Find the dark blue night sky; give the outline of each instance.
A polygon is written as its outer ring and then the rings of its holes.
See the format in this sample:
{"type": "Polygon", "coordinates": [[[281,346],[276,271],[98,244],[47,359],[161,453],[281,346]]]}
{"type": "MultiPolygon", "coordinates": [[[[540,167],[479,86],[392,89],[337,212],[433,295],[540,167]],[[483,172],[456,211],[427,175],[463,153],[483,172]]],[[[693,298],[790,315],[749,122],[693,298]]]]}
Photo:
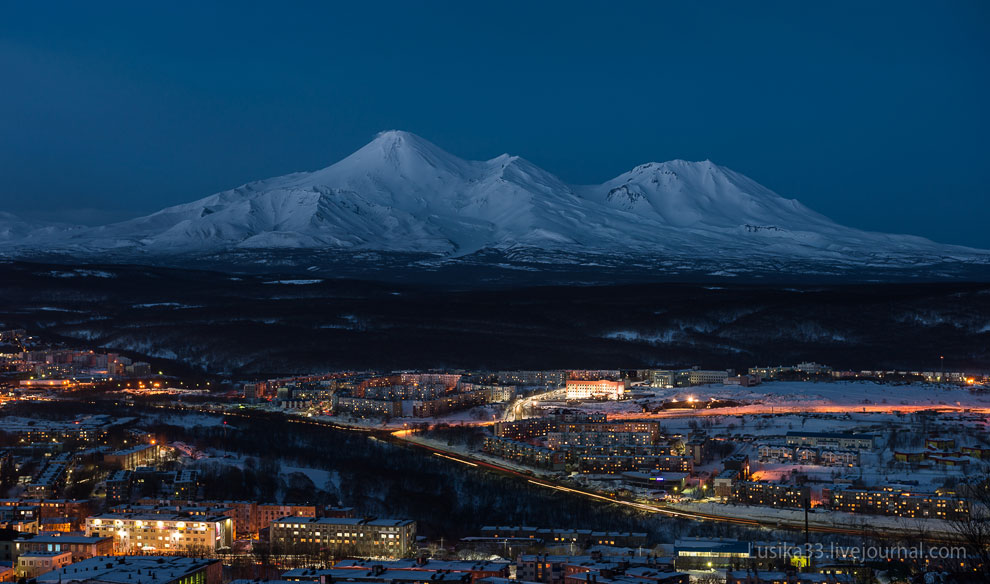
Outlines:
{"type": "Polygon", "coordinates": [[[0,209],[33,218],[98,224],[142,214],[259,178],[326,166],[365,144],[380,130],[396,128],[415,132],[463,158],[486,159],[507,151],[529,159],[571,183],[601,182],[646,161],[712,159],[848,225],[874,230],[913,233],[941,241],[990,248],[990,86],[990,3],[952,2],[619,3],[439,2],[190,3],[151,8],[140,2],[5,2],[0,13],[0,209]]]}

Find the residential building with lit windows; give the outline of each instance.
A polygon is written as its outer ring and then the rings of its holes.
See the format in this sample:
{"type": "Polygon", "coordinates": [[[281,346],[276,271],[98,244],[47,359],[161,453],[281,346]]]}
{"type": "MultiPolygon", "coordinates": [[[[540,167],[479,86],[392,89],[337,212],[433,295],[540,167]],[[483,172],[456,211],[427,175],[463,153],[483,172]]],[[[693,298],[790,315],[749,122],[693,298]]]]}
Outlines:
{"type": "Polygon", "coordinates": [[[161,445],[155,444],[141,444],[127,449],[121,450],[105,455],[104,460],[106,464],[124,469],[132,470],[139,466],[144,466],[156,462],[160,459],[164,449],[161,445]]]}
{"type": "Polygon", "coordinates": [[[688,380],[690,385],[724,384],[728,377],[730,376],[730,372],[725,370],[702,370],[698,369],[688,371],[688,380]]]}
{"type": "Polygon", "coordinates": [[[782,507],[803,508],[811,499],[810,488],[761,482],[739,481],[732,488],[734,500],[740,503],[750,505],[759,505],[775,507],[782,507]]]}
{"type": "Polygon", "coordinates": [[[232,517],[226,516],[202,515],[171,515],[147,513],[108,513],[87,517],[85,525],[86,536],[113,537],[116,553],[158,552],[163,553],[192,552],[206,551],[214,552],[231,547],[234,534],[232,517]]]}
{"type": "Polygon", "coordinates": [[[964,519],[970,515],[969,501],[949,493],[913,493],[897,489],[868,490],[845,488],[833,491],[829,495],[830,506],[833,510],[850,512],[915,518],[964,519]]]}
{"type": "Polygon", "coordinates": [[[554,470],[563,470],[565,463],[564,452],[556,451],[549,448],[509,439],[489,436],[484,438],[483,449],[486,453],[532,466],[554,470]]]}
{"type": "Polygon", "coordinates": [[[841,449],[872,450],[875,446],[876,436],[869,434],[857,434],[835,433],[792,431],[787,433],[785,437],[787,445],[792,446],[828,447],[841,449]]]}
{"type": "Polygon", "coordinates": [[[627,385],[627,381],[613,381],[605,379],[594,380],[572,379],[568,379],[566,383],[566,399],[571,400],[618,400],[623,398],[626,390],[627,385]]]}
{"type": "Polygon", "coordinates": [[[578,458],[578,464],[581,472],[599,474],[613,474],[642,469],[690,473],[693,472],[693,462],[692,457],[667,455],[583,455],[578,458]]]}
{"type": "Polygon", "coordinates": [[[48,572],[62,568],[72,563],[72,554],[67,551],[28,551],[20,554],[17,559],[17,566],[16,570],[19,577],[31,579],[48,572]]]}
{"type": "Polygon", "coordinates": [[[257,506],[257,521],[258,529],[270,528],[274,522],[280,519],[293,517],[304,518],[317,516],[317,508],[313,505],[300,505],[265,503],[259,503],[257,506]]]}
{"type": "Polygon", "coordinates": [[[633,445],[646,446],[654,443],[654,434],[650,432],[631,432],[615,431],[593,432],[558,432],[547,433],[547,444],[549,448],[556,449],[571,446],[588,446],[633,445]]]}
{"type": "Polygon", "coordinates": [[[110,555],[114,552],[113,539],[109,537],[62,535],[39,535],[29,539],[17,541],[15,545],[19,553],[34,552],[70,552],[73,561],[79,561],[99,555],[110,555]]]}
{"type": "Polygon", "coordinates": [[[60,518],[69,517],[74,524],[82,524],[93,509],[91,501],[86,499],[73,500],[67,499],[0,499],[0,507],[38,507],[39,519],[60,518]]]}
{"type": "Polygon", "coordinates": [[[106,480],[106,502],[108,506],[129,502],[131,490],[133,483],[133,476],[131,470],[120,469],[112,473],[106,480]]]}
{"type": "Polygon", "coordinates": [[[176,499],[195,499],[199,490],[199,473],[195,470],[184,469],[177,474],[172,486],[172,496],[176,499]]]}
{"type": "Polygon", "coordinates": [[[270,539],[272,543],[291,546],[302,545],[311,545],[323,548],[334,547],[346,549],[350,548],[362,553],[401,557],[414,546],[416,535],[416,522],[412,520],[398,519],[385,519],[294,517],[286,517],[273,522],[270,529],[270,539]]]}
{"type": "Polygon", "coordinates": [[[138,500],[138,504],[115,509],[115,512],[169,513],[186,512],[204,515],[222,515],[231,517],[234,521],[235,538],[258,538],[260,530],[267,529],[273,521],[289,516],[310,517],[318,514],[318,508],[313,505],[262,503],[251,501],[195,501],[184,499],[162,499],[147,498],[138,500]]]}
{"type": "Polygon", "coordinates": [[[26,491],[29,496],[35,498],[46,498],[55,496],[64,485],[68,469],[68,465],[54,462],[50,462],[34,480],[26,487],[26,491]]]}

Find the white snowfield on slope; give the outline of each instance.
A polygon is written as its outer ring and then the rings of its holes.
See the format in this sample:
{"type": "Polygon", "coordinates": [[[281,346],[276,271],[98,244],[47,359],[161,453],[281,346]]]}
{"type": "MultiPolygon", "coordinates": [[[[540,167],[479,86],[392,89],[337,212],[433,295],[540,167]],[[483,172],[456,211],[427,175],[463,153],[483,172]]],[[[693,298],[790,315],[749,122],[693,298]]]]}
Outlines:
{"type": "Polygon", "coordinates": [[[29,225],[0,212],[0,247],[9,250],[131,250],[148,253],[205,252],[228,249],[335,249],[430,252],[459,256],[488,248],[604,253],[640,253],[667,256],[748,258],[753,256],[835,261],[884,258],[938,261],[990,261],[990,251],[937,244],[921,237],[875,233],[844,227],[794,200],[784,198],[744,176],[712,163],[679,161],[643,164],[600,185],[573,186],[519,157],[502,155],[487,161],[465,161],[412,134],[388,130],[351,155],[327,168],[257,181],[186,204],[167,208],[147,216],[100,227],[29,225]]]}

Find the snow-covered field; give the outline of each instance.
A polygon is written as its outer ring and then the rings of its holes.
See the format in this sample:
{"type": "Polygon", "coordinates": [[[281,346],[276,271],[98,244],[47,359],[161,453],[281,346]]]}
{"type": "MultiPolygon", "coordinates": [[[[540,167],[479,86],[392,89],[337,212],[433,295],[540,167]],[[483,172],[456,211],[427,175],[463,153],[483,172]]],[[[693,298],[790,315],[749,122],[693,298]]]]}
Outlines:
{"type": "MultiPolygon", "coordinates": [[[[645,404],[658,404],[663,401],[684,401],[691,399],[704,403],[713,400],[732,400],[745,405],[735,408],[720,408],[707,411],[709,415],[736,413],[762,413],[774,408],[773,413],[839,410],[877,412],[888,410],[914,411],[920,409],[970,409],[990,412],[990,390],[946,384],[914,383],[910,384],[877,383],[869,381],[837,381],[833,382],[766,382],[754,387],[711,385],[670,389],[635,388],[638,393],[647,393],[640,399],[605,402],[587,402],[580,404],[544,404],[620,415],[641,414],[645,404]]],[[[663,410],[660,415],[668,416],[694,415],[698,413],[687,410],[663,410]]]]}

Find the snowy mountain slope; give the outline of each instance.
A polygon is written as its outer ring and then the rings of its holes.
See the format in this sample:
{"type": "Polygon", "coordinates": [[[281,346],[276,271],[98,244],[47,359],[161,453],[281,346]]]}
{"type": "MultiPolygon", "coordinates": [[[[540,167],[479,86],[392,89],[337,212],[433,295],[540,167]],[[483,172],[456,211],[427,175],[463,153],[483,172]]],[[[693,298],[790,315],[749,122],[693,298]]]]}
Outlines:
{"type": "Polygon", "coordinates": [[[522,158],[504,155],[485,161],[465,161],[414,135],[390,130],[343,160],[324,169],[266,179],[128,221],[95,228],[39,231],[0,217],[0,246],[10,254],[37,251],[141,253],[147,255],[217,252],[223,250],[367,250],[434,253],[449,257],[462,257],[485,249],[588,254],[635,254],[662,257],[733,258],[741,262],[753,257],[859,262],[883,257],[883,261],[990,261],[990,252],[937,244],[919,237],[871,233],[843,227],[793,200],[785,199],[746,177],[712,163],[676,161],[645,164],[600,185],[571,186],[522,158]]]}
{"type": "Polygon", "coordinates": [[[54,223],[30,222],[10,213],[0,211],[0,246],[6,244],[22,245],[32,242],[43,247],[48,241],[60,239],[71,233],[85,229],[85,227],[54,223]]]}

